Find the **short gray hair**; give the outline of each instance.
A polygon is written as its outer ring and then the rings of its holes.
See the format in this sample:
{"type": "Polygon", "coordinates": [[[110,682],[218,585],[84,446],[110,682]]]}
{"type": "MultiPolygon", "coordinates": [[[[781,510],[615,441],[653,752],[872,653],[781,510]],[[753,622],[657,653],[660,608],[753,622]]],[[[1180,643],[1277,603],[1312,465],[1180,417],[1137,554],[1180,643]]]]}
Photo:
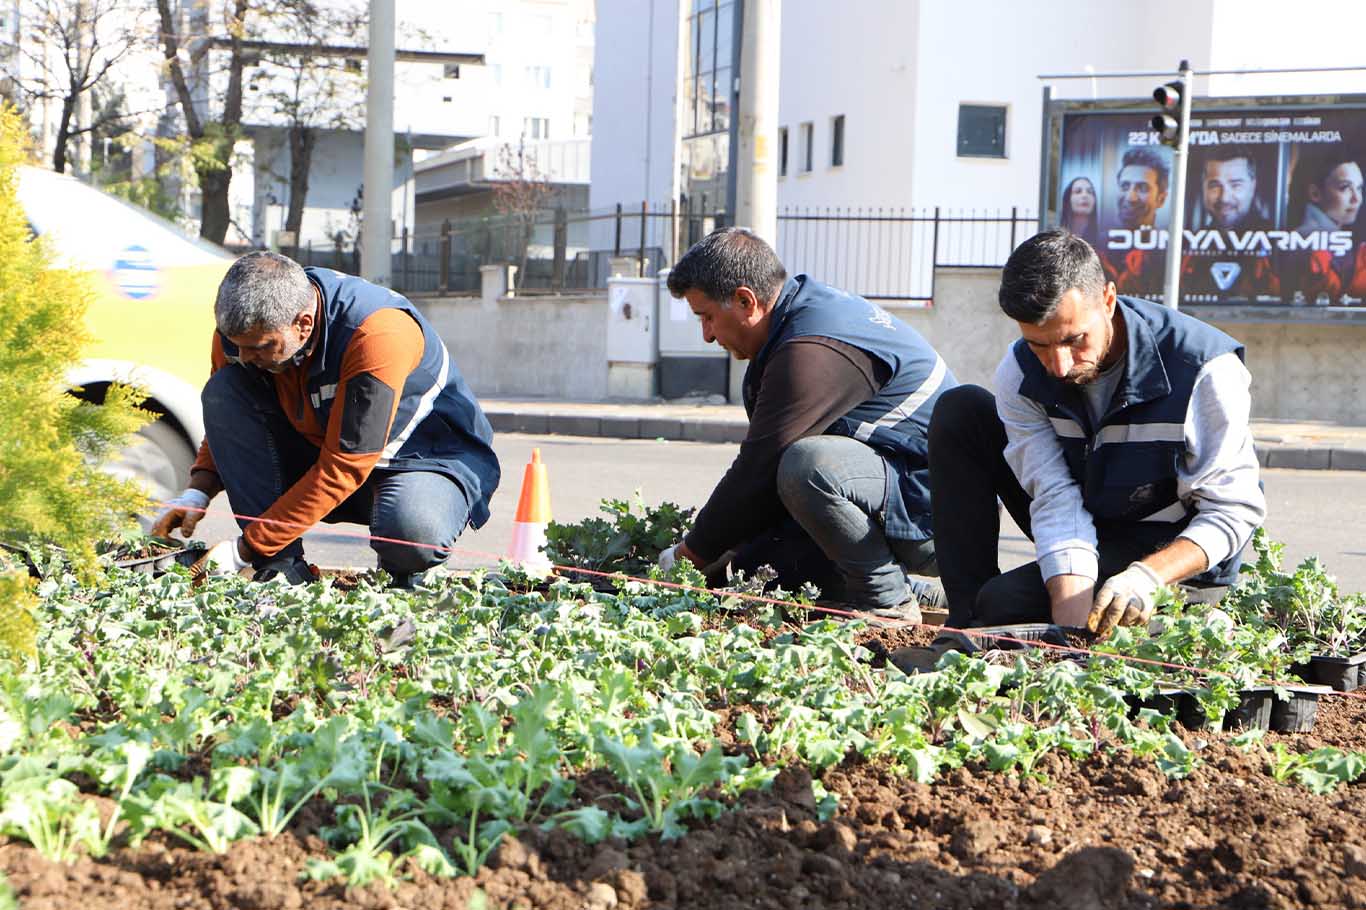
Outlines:
{"type": "Polygon", "coordinates": [[[671,296],[680,298],[694,288],[723,307],[728,307],[741,286],[750,288],[762,304],[768,304],[780,291],[787,277],[787,272],[772,247],[754,232],[744,227],[729,227],[715,230],[690,248],[673,267],[666,279],[671,296]]]}
{"type": "Polygon", "coordinates": [[[256,251],[239,258],[229,269],[219,286],[215,303],[215,317],[218,329],[224,336],[233,337],[260,330],[271,331],[286,327],[301,313],[313,307],[316,302],[314,287],[300,265],[287,257],[272,252],[256,251]]]}

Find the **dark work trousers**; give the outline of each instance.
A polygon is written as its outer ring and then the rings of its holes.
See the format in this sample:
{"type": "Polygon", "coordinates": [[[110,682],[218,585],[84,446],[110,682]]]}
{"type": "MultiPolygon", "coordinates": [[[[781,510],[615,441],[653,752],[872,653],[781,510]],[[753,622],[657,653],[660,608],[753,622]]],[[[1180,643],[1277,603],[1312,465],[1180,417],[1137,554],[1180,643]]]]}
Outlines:
{"type": "MultiPolygon", "coordinates": [[[[260,516],[317,462],[320,450],[300,435],[286,418],[268,372],[233,363],[212,374],[202,394],[206,436],[220,478],[235,515],[260,516]]],[[[321,520],[326,523],[351,522],[368,525],[373,536],[389,540],[371,540],[380,566],[400,585],[408,585],[412,576],[444,561],[456,539],[468,523],[469,503],[461,485],[439,472],[374,470],[359,489],[321,520]],[[417,542],[418,547],[398,541],[417,542]]],[[[303,556],[302,540],[294,540],[277,556],[303,556]]],[[[236,519],[244,530],[251,518],[236,519]]]]}
{"type": "MultiPolygon", "coordinates": [[[[1003,456],[1007,435],[998,415],[993,394],[978,386],[961,385],[944,393],[935,406],[928,433],[932,502],[940,577],[949,606],[948,626],[959,628],[1051,620],[1051,602],[1038,565],[1035,561],[1002,574],[998,564],[1000,525],[998,498],[1031,541],[1030,500],[1003,456]]],[[[1169,542],[1157,540],[1139,530],[1126,537],[1103,537],[1098,541],[1100,581],[1110,577],[1134,561],[1148,556],[1169,542]]]]}

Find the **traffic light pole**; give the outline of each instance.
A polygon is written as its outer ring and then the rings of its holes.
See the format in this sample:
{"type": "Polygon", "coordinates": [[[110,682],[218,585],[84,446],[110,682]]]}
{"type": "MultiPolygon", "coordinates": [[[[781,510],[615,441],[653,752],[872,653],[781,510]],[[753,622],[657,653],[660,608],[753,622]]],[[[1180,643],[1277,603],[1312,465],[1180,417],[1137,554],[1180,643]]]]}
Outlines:
{"type": "Polygon", "coordinates": [[[1172,201],[1164,285],[1164,304],[1177,311],[1180,303],[1179,291],[1184,229],[1186,172],[1192,88],[1192,70],[1188,61],[1182,59],[1179,70],[1180,104],[1179,128],[1173,152],[1170,186],[1172,201]]]}

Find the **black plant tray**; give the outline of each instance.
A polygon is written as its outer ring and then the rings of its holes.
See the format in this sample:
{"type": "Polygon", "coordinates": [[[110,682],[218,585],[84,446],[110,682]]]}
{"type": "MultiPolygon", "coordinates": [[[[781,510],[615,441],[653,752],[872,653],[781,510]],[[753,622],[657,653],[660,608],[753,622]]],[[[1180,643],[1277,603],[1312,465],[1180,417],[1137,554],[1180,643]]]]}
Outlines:
{"type": "Polygon", "coordinates": [[[1277,732],[1299,733],[1312,731],[1316,721],[1320,695],[1328,688],[1321,686],[1283,687],[1289,691],[1289,699],[1284,701],[1273,697],[1270,715],[1270,730],[1277,732]]]}
{"type": "Polygon", "coordinates": [[[1297,664],[1291,669],[1296,675],[1314,685],[1328,686],[1336,691],[1347,692],[1356,690],[1362,683],[1362,671],[1366,661],[1366,651],[1345,657],[1318,655],[1312,656],[1307,664],[1297,664]]]}
{"type": "Polygon", "coordinates": [[[986,650],[1017,650],[1029,647],[1031,642],[1066,647],[1070,644],[1066,631],[1062,627],[1048,623],[1025,623],[974,628],[962,631],[942,633],[941,637],[954,640],[961,652],[971,654],[986,650]]]}
{"type": "Polygon", "coordinates": [[[1268,687],[1259,687],[1241,691],[1239,704],[1229,711],[1224,717],[1224,728],[1228,730],[1242,730],[1255,729],[1264,731],[1270,729],[1271,716],[1275,700],[1273,690],[1268,687]]]}
{"type": "Polygon", "coordinates": [[[1139,710],[1147,708],[1167,716],[1174,716],[1181,725],[1192,730],[1210,732],[1256,729],[1280,732],[1310,732],[1316,720],[1319,696],[1328,688],[1323,686],[1288,686],[1289,699],[1285,701],[1276,698],[1273,687],[1255,687],[1241,692],[1239,704],[1216,721],[1209,718],[1201,708],[1195,693],[1183,690],[1162,690],[1144,699],[1133,696],[1125,697],[1135,718],[1139,710]]]}
{"type": "Polygon", "coordinates": [[[170,550],[150,556],[135,559],[115,560],[111,563],[116,567],[134,572],[156,575],[164,574],[176,565],[188,567],[192,565],[206,552],[202,544],[194,543],[175,550],[170,550]]]}

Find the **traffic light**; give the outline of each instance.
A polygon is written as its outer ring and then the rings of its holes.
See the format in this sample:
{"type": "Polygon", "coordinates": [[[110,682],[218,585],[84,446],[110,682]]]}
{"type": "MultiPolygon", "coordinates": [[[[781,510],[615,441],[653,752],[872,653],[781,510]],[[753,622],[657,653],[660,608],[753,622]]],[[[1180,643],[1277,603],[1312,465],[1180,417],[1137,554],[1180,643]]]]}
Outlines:
{"type": "Polygon", "coordinates": [[[1159,87],[1153,91],[1153,98],[1162,111],[1155,115],[1150,122],[1153,130],[1159,134],[1160,140],[1163,144],[1175,147],[1178,143],[1181,124],[1182,98],[1185,87],[1181,81],[1175,81],[1159,87]]]}

